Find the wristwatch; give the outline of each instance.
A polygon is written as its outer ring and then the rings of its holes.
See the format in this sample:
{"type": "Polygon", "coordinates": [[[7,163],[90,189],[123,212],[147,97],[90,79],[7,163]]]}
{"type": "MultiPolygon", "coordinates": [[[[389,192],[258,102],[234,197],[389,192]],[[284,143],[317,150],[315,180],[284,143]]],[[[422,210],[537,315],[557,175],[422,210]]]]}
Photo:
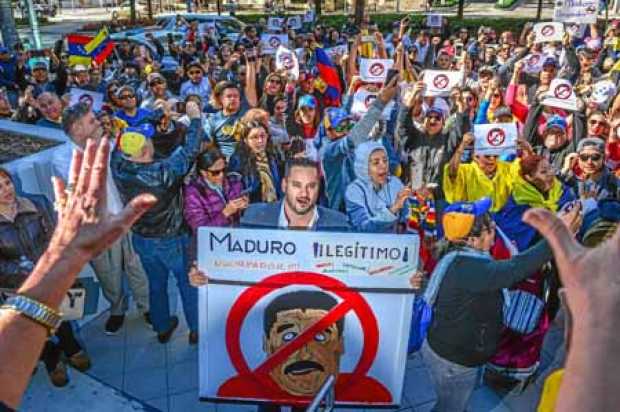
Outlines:
{"type": "Polygon", "coordinates": [[[5,309],[12,310],[19,313],[46,328],[50,336],[53,335],[60,325],[62,321],[62,314],[43,304],[37,301],[22,295],[18,295],[8,298],[6,301],[0,308],[1,309],[5,309]]]}

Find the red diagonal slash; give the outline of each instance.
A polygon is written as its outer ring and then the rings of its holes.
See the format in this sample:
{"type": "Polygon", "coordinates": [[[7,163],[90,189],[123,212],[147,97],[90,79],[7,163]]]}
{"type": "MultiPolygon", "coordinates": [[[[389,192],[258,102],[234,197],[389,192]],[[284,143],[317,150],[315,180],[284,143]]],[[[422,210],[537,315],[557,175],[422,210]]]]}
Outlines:
{"type": "Polygon", "coordinates": [[[329,311],[325,316],[305,330],[296,338],[292,341],[281,347],[254,370],[253,374],[267,374],[276,366],[282,363],[292,354],[299,349],[314,337],[317,333],[322,331],[346,315],[353,308],[347,301],[343,301],[329,311]]]}

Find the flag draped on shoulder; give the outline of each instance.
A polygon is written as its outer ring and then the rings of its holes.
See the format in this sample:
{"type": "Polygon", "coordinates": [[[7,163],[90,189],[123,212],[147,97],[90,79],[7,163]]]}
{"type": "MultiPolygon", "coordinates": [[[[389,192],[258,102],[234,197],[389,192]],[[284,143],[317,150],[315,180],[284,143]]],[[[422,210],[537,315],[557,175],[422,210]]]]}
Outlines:
{"type": "Polygon", "coordinates": [[[320,77],[326,86],[324,94],[325,106],[340,106],[340,103],[342,92],[339,75],[336,67],[327,54],[322,48],[316,47],[315,52],[316,68],[318,72],[318,77],[320,77]]]}
{"type": "Polygon", "coordinates": [[[71,66],[79,64],[88,66],[93,62],[100,64],[111,54],[116,44],[110,40],[108,29],[104,28],[95,37],[76,34],[71,34],[67,36],[69,56],[69,63],[71,66]]]}

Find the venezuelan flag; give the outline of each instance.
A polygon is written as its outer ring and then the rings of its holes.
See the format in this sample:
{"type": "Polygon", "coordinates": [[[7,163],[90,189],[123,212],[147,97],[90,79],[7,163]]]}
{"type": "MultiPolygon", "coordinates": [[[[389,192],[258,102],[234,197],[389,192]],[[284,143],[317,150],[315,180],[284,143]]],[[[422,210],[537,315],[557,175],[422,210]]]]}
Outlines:
{"type": "Polygon", "coordinates": [[[103,32],[101,32],[95,37],[73,34],[67,36],[69,56],[69,64],[72,66],[78,64],[89,66],[93,62],[100,64],[111,54],[114,49],[115,45],[109,38],[109,36],[105,36],[98,39],[99,35],[103,32]]]}
{"type": "Polygon", "coordinates": [[[339,75],[335,66],[325,51],[321,48],[315,48],[316,67],[320,77],[326,86],[324,94],[326,106],[340,106],[340,100],[342,92],[339,75]]]}

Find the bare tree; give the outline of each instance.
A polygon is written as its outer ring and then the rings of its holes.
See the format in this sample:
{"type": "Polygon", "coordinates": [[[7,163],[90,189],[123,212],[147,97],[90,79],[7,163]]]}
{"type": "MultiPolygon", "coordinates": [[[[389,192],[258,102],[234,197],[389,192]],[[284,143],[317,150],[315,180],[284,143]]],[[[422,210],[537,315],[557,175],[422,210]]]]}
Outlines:
{"type": "Polygon", "coordinates": [[[315,10],[315,14],[317,18],[321,15],[322,11],[322,0],[314,0],[315,10]]]}
{"type": "Polygon", "coordinates": [[[360,26],[363,20],[365,5],[365,0],[354,0],[354,11],[355,21],[356,25],[360,26]]]}
{"type": "Polygon", "coordinates": [[[462,20],[464,15],[464,8],[465,0],[460,0],[458,1],[458,5],[457,18],[461,20],[462,20]]]}
{"type": "Polygon", "coordinates": [[[4,45],[10,49],[13,49],[14,45],[20,40],[18,35],[11,5],[11,0],[0,0],[0,21],[2,25],[0,29],[4,45]]]}

